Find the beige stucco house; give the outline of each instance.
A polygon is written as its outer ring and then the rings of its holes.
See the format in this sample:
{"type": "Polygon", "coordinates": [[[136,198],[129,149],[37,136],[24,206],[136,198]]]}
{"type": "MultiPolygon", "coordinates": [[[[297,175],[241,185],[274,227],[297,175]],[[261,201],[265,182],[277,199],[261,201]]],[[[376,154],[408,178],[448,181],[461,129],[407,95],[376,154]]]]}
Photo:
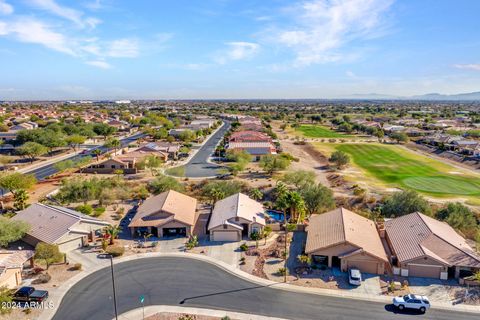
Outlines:
{"type": "Polygon", "coordinates": [[[149,233],[156,237],[173,236],[182,236],[189,237],[191,234],[196,221],[196,214],[197,200],[193,198],[173,190],[169,190],[158,195],[146,199],[139,207],[129,226],[132,236],[136,236],[142,233],[149,233]]]}
{"type": "Polygon", "coordinates": [[[0,253],[0,287],[14,288],[21,285],[22,281],[22,271],[25,264],[29,263],[32,268],[33,266],[33,262],[34,250],[2,250],[0,253]]]}
{"type": "Polygon", "coordinates": [[[216,202],[208,226],[211,241],[240,241],[243,236],[249,237],[254,232],[261,232],[265,226],[264,209],[262,204],[250,198],[246,194],[238,193],[216,202]]]}
{"type": "Polygon", "coordinates": [[[480,258],[459,234],[447,224],[417,212],[385,221],[385,236],[392,253],[392,262],[394,274],[413,277],[426,277],[444,279],[461,277],[480,270],[480,258]]]}
{"type": "Polygon", "coordinates": [[[307,239],[305,253],[312,258],[314,262],[328,265],[328,267],[337,267],[346,272],[349,268],[358,268],[361,272],[376,274],[384,274],[388,263],[388,259],[374,222],[342,207],[329,212],[312,216],[307,229],[307,239]]]}
{"type": "Polygon", "coordinates": [[[26,222],[30,225],[30,229],[22,239],[25,242],[35,247],[40,242],[58,245],[61,252],[67,252],[82,247],[95,238],[95,232],[105,228],[110,223],[86,215],[70,209],[58,206],[47,205],[39,203],[34,203],[27,208],[18,212],[12,219],[26,222]]]}

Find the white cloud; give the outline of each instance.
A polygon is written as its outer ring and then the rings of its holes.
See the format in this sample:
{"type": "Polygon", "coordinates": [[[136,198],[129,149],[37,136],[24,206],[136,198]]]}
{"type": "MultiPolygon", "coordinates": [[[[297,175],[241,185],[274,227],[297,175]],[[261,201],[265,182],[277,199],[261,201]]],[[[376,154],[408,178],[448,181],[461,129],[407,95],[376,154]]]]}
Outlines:
{"type": "Polygon", "coordinates": [[[106,56],[117,58],[133,58],[139,56],[139,48],[138,41],[134,39],[130,39],[124,38],[126,39],[121,39],[115,40],[108,44],[108,48],[106,52],[106,56]]]}
{"type": "Polygon", "coordinates": [[[105,61],[101,60],[92,60],[84,62],[89,65],[97,67],[103,69],[110,69],[112,66],[110,64],[105,61]]]}
{"type": "Polygon", "coordinates": [[[38,20],[31,18],[20,18],[8,24],[6,23],[0,24],[0,35],[11,35],[21,42],[40,44],[48,48],[74,56],[76,55],[67,37],[60,33],[52,30],[48,25],[38,20]]]}
{"type": "Polygon", "coordinates": [[[88,17],[84,19],[81,11],[74,9],[57,4],[54,0],[30,0],[30,3],[39,8],[49,12],[53,14],[73,22],[77,25],[82,28],[88,27],[90,28],[94,28],[101,22],[99,19],[88,17]]]}
{"type": "Polygon", "coordinates": [[[343,58],[340,48],[355,40],[368,39],[380,35],[385,26],[384,15],[391,6],[394,0],[315,0],[302,3],[290,9],[289,13],[294,16],[295,22],[293,26],[283,29],[276,34],[276,41],[293,49],[296,55],[296,65],[304,66],[316,63],[321,63],[337,61],[343,58]]]}
{"type": "Polygon", "coordinates": [[[9,4],[4,0],[0,0],[0,14],[7,15],[11,14],[15,11],[14,10],[13,6],[9,4]]]}
{"type": "Polygon", "coordinates": [[[256,55],[260,47],[258,44],[249,42],[228,42],[226,44],[228,48],[219,54],[217,56],[215,59],[217,63],[223,64],[228,61],[237,60],[242,60],[249,59],[256,55]]]}
{"type": "Polygon", "coordinates": [[[476,71],[480,71],[480,64],[455,64],[454,67],[460,69],[472,70],[476,71]]]}

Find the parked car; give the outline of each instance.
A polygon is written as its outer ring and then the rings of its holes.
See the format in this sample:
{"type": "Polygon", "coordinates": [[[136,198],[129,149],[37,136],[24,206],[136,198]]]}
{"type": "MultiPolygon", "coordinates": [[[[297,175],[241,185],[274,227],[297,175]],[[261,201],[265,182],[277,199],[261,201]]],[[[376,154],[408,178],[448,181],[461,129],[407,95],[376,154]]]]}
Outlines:
{"type": "Polygon", "coordinates": [[[362,277],[360,270],[355,268],[351,268],[353,269],[349,269],[349,283],[352,285],[359,286],[361,285],[362,277]]]}
{"type": "Polygon", "coordinates": [[[411,294],[407,294],[409,295],[400,296],[393,298],[393,302],[394,306],[398,308],[399,310],[403,310],[406,308],[412,309],[416,309],[422,312],[422,313],[426,312],[426,310],[430,308],[430,303],[427,297],[426,296],[422,296],[411,294]]]}
{"type": "Polygon", "coordinates": [[[14,293],[13,300],[17,302],[41,302],[47,299],[48,297],[48,291],[42,290],[37,290],[33,287],[21,287],[14,293]]]}

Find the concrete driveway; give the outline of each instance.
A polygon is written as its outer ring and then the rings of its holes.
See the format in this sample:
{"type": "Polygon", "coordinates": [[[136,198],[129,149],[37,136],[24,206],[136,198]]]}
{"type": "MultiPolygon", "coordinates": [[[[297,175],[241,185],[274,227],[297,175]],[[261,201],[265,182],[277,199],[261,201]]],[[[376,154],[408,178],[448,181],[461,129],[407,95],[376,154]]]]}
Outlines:
{"type": "Polygon", "coordinates": [[[204,251],[206,255],[234,266],[238,267],[241,256],[241,252],[239,246],[244,242],[228,242],[210,241],[205,239],[200,242],[200,248],[204,251]]]}
{"type": "Polygon", "coordinates": [[[450,292],[457,290],[461,290],[461,288],[456,280],[443,280],[437,279],[425,278],[410,277],[408,280],[411,293],[427,296],[431,301],[437,301],[448,302],[452,301],[452,296],[451,298],[450,292]]]}
{"type": "MultiPolygon", "coordinates": [[[[362,294],[375,295],[380,295],[382,294],[380,284],[380,278],[377,274],[372,274],[362,273],[362,284],[359,286],[351,286],[351,290],[349,291],[362,294]]],[[[348,275],[347,273],[347,277],[348,279],[348,275]]]]}

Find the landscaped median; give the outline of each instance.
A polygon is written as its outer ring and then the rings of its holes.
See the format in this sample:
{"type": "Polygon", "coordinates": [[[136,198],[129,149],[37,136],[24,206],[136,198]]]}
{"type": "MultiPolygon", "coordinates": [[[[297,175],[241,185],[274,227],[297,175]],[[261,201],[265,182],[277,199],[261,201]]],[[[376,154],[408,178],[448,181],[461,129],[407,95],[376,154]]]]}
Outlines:
{"type": "MultiPolygon", "coordinates": [[[[391,303],[391,297],[353,293],[347,291],[302,287],[272,281],[259,278],[242,271],[235,267],[213,258],[203,255],[188,253],[143,253],[120,258],[114,260],[114,264],[118,264],[139,259],[143,259],[163,257],[184,258],[196,259],[213,265],[233,275],[257,285],[267,287],[299,293],[304,293],[326,296],[340,297],[358,300],[363,300],[371,302],[376,302],[388,304],[391,303]]],[[[68,280],[56,289],[50,292],[50,300],[55,304],[55,309],[50,309],[44,310],[39,319],[51,319],[60,305],[63,298],[72,287],[78,282],[95,272],[110,266],[100,265],[89,270],[85,270],[68,280]]],[[[455,310],[465,312],[471,312],[480,313],[480,309],[474,306],[456,305],[443,304],[435,303],[433,308],[455,310]]]]}

